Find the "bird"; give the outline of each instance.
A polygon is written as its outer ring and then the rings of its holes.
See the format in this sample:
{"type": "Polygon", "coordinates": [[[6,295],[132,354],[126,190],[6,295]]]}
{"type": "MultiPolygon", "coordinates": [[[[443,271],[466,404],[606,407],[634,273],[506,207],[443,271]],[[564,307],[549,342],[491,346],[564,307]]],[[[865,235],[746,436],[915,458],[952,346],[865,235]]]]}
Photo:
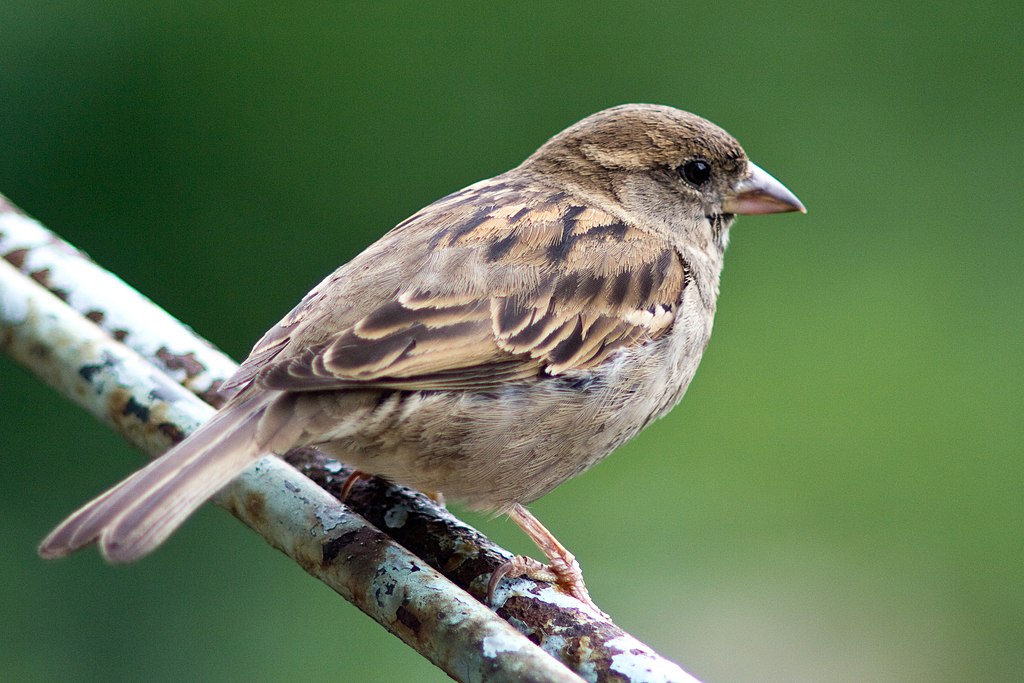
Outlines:
{"type": "Polygon", "coordinates": [[[194,511],[258,458],[312,445],[367,475],[447,497],[472,509],[507,515],[537,544],[548,563],[519,555],[492,572],[490,593],[502,579],[525,575],[544,580],[593,607],[577,560],[525,506],[596,464],[678,403],[693,378],[711,334],[725,252],[735,215],[807,211],[792,191],[752,162],[732,135],[704,118],[666,105],[627,104],[596,112],[552,137],[519,166],[441,198],[412,215],[324,279],[263,337],[222,389],[228,400],[209,420],[165,454],[73,513],[44,539],[38,549],[43,558],[59,558],[95,542],[109,563],[129,563],[155,550],[194,511]]]}

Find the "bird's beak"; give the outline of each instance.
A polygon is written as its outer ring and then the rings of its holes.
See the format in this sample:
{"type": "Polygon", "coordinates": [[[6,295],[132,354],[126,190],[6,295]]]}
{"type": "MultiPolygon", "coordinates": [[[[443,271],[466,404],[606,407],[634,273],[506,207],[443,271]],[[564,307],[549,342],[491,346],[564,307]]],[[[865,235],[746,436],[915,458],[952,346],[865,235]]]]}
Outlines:
{"type": "Polygon", "coordinates": [[[799,199],[787,188],[772,176],[752,162],[748,162],[749,175],[738,183],[726,196],[722,206],[725,213],[740,214],[763,214],[798,211],[806,214],[806,209],[799,199]]]}

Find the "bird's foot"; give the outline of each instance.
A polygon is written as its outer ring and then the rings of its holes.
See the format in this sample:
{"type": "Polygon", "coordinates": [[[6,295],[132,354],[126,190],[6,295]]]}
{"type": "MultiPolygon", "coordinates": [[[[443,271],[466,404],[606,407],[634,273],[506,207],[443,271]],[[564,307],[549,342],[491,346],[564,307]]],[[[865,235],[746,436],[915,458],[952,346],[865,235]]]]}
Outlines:
{"type": "Polygon", "coordinates": [[[494,570],[489,582],[487,598],[489,604],[493,604],[493,596],[497,586],[503,578],[515,578],[524,576],[535,580],[554,584],[557,589],[577,599],[603,616],[607,616],[592,600],[585,585],[580,565],[572,554],[530,513],[519,504],[510,509],[509,515],[530,537],[546,555],[549,561],[546,565],[532,558],[524,556],[517,556],[505,562],[494,570]]]}
{"type": "Polygon", "coordinates": [[[530,557],[524,556],[516,556],[500,565],[492,574],[488,588],[488,602],[492,604],[495,590],[502,579],[509,578],[527,577],[537,581],[554,584],[557,589],[575,598],[593,609],[600,614],[604,614],[592,600],[585,585],[579,564],[571,554],[564,558],[555,558],[547,565],[530,557]]]}

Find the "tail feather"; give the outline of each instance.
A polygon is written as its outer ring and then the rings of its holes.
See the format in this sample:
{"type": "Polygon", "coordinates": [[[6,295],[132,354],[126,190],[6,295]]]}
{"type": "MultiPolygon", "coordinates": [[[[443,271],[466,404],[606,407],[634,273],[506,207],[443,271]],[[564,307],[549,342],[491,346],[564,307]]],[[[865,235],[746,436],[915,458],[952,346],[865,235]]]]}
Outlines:
{"type": "Polygon", "coordinates": [[[224,408],[188,438],[148,465],[75,512],[44,539],[39,548],[39,554],[46,559],[62,557],[98,540],[103,555],[111,562],[120,563],[133,561],[150,552],[162,543],[187,517],[250,464],[267,452],[272,445],[257,439],[258,426],[272,399],[265,395],[236,402],[224,408]]]}

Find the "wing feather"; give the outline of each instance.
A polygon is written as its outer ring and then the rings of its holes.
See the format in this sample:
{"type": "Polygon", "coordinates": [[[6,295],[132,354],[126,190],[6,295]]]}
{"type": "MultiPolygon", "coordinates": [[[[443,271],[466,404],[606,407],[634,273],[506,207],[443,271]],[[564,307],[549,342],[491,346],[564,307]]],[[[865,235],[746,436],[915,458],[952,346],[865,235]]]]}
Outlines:
{"type": "Polygon", "coordinates": [[[251,356],[226,386],[239,388],[253,381],[274,390],[307,391],[373,387],[406,390],[485,389],[510,381],[594,368],[620,349],[660,338],[673,324],[677,305],[690,279],[687,263],[669,244],[563,192],[510,185],[499,177],[437,202],[400,225],[356,259],[332,274],[255,347],[251,356]]]}

